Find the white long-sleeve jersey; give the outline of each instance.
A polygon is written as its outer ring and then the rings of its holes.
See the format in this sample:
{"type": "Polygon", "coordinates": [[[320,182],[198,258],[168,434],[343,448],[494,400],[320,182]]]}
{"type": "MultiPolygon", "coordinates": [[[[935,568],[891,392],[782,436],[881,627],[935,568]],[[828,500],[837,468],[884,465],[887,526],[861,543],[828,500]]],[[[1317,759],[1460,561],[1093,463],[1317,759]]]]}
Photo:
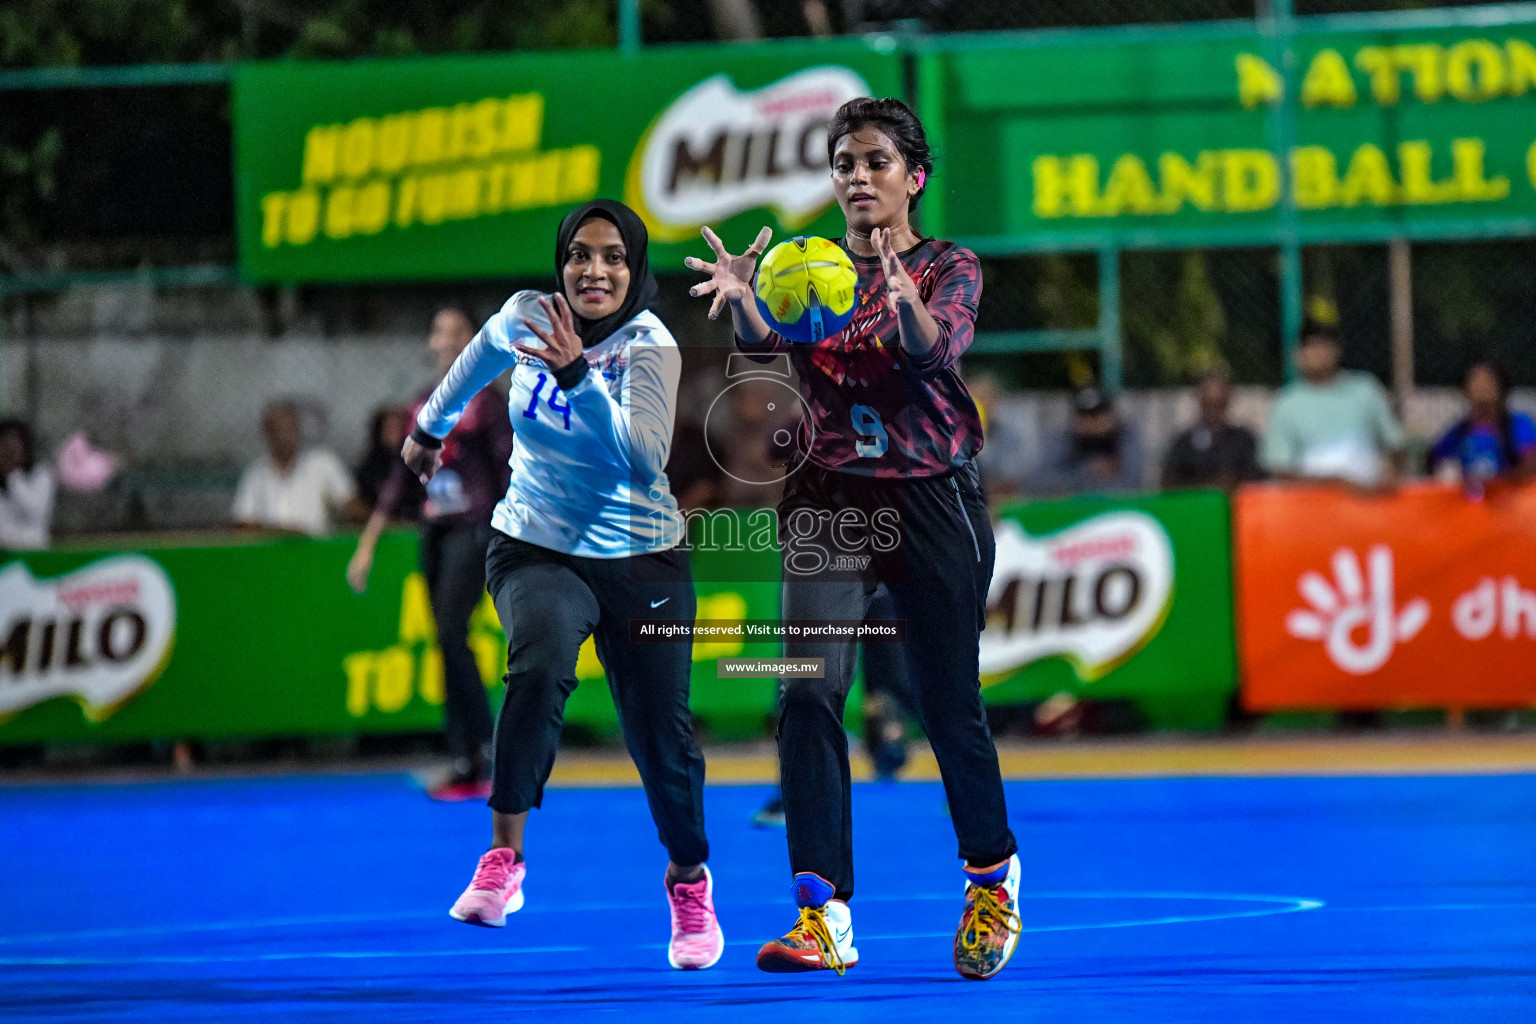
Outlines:
{"type": "Polygon", "coordinates": [[[515,351],[514,344],[543,348],[524,321],[548,327],[535,290],[516,292],[460,355],[418,415],[417,426],[432,437],[446,438],[474,395],[510,367],[509,415],[515,431],[509,491],[493,512],[492,526],[511,537],[564,553],[592,558],[618,558],[665,550],[681,542],[684,526],[665,473],[672,436],[681,357],[675,340],[659,318],[647,310],[640,313],[600,343],[585,350],[590,372],[568,393],[556,388],[553,371],[539,360],[515,351]]]}

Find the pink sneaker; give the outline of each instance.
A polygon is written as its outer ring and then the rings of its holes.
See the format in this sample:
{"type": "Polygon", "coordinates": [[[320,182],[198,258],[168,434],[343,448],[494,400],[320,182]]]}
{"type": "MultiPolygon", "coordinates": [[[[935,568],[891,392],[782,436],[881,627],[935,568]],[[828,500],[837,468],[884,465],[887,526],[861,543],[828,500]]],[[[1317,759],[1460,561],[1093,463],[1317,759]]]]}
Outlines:
{"type": "Polygon", "coordinates": [[[705,866],[703,877],[694,883],[678,883],[666,886],[671,916],[671,934],[668,957],[671,967],[682,970],[701,970],[713,966],[723,954],[724,939],[712,901],[712,877],[705,866]]]}
{"type": "Polygon", "coordinates": [[[489,851],[481,857],[471,883],[450,910],[450,917],[465,923],[489,927],[501,927],[505,925],[506,915],[521,909],[524,903],[522,885],[526,872],[526,862],[513,864],[516,856],[512,849],[498,848],[489,851]]]}

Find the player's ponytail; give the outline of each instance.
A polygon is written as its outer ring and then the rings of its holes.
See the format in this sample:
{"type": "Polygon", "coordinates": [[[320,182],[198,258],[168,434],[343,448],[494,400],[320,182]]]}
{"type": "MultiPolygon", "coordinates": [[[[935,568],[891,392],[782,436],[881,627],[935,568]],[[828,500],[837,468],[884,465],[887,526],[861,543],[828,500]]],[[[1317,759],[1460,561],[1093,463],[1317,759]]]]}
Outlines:
{"type": "Polygon", "coordinates": [[[934,168],[931,152],[922,123],[915,113],[900,99],[861,97],[845,102],[836,112],[828,127],[828,159],[831,164],[839,139],[870,126],[883,133],[895,143],[910,173],[916,176],[919,190],[909,198],[909,211],[915,209],[926,188],[926,183],[934,168]]]}

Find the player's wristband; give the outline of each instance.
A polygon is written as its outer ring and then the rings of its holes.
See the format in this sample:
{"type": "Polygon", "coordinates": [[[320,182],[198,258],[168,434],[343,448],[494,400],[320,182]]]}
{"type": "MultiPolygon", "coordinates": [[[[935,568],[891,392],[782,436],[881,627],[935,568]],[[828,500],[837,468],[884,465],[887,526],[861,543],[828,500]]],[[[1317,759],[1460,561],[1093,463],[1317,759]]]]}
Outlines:
{"type": "Polygon", "coordinates": [[[416,443],[427,449],[436,450],[442,447],[444,441],[427,433],[419,426],[414,426],[409,436],[416,443]]]}
{"type": "Polygon", "coordinates": [[[563,391],[569,392],[584,380],[589,370],[589,366],[583,353],[566,366],[554,370],[553,375],[556,385],[563,391]]]}

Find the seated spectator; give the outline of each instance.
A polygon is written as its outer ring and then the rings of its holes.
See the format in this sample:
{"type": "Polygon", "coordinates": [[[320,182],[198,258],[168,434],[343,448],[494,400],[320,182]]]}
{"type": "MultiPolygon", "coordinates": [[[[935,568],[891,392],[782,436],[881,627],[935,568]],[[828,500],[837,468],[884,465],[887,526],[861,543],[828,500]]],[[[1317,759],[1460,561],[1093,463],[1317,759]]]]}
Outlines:
{"type": "Polygon", "coordinates": [[[47,466],[37,463],[35,455],[35,438],[29,424],[19,419],[0,420],[0,548],[14,551],[46,549],[50,543],[51,522],[56,486],[53,474],[47,466]]]}
{"type": "Polygon", "coordinates": [[[976,460],[988,498],[995,498],[1022,493],[1027,477],[1032,446],[1027,443],[1024,433],[1002,408],[1002,394],[995,375],[983,372],[965,377],[966,386],[977,406],[983,427],[985,442],[976,460]]]}
{"type": "Polygon", "coordinates": [[[704,427],[694,419],[680,417],[675,428],[666,473],[680,509],[711,509],[719,506],[723,473],[710,452],[704,427]]]}
{"type": "Polygon", "coordinates": [[[1031,490],[1043,494],[1114,493],[1134,492],[1141,488],[1143,458],[1139,435],[1132,425],[1122,421],[1108,396],[1096,387],[1087,387],[1075,393],[1072,423],[1051,448],[1046,461],[1036,475],[1031,490]]]}
{"type": "Polygon", "coordinates": [[[1470,366],[1464,378],[1464,389],[1469,405],[1468,415],[1455,423],[1440,437],[1428,454],[1428,470],[1433,475],[1474,488],[1495,477],[1528,477],[1536,472],[1536,421],[1524,413],[1512,412],[1508,407],[1509,379],[1502,366],[1483,360],[1470,366]]]}
{"type": "Polygon", "coordinates": [[[1257,461],[1257,439],[1251,430],[1228,422],[1228,413],[1232,391],[1231,377],[1224,370],[1206,374],[1198,386],[1199,421],[1177,436],[1167,451],[1164,460],[1162,486],[1169,489],[1210,487],[1231,490],[1241,483],[1258,479],[1261,475],[1257,461]]]}
{"type": "Polygon", "coordinates": [[[299,410],[294,402],[280,402],[267,407],[262,426],[269,453],[252,462],[242,474],[233,508],[233,518],[242,527],[291,531],[316,536],[326,535],[332,527],[332,515],[338,511],[352,519],[361,519],[364,510],[356,495],[355,483],[337,454],[325,448],[301,448],[302,435],[299,410]]]}
{"type": "MultiPolygon", "coordinates": [[[[400,458],[400,453],[408,428],[405,409],[394,405],[383,405],[374,411],[370,429],[370,446],[354,471],[359,499],[370,511],[378,505],[380,495],[400,458]]],[[[395,511],[396,518],[413,521],[418,517],[425,494],[420,482],[409,477],[395,511]]]]}
{"type": "Polygon", "coordinates": [[[1369,373],[1340,369],[1341,345],[1331,328],[1314,324],[1304,329],[1297,355],[1297,365],[1303,379],[1280,389],[1261,448],[1261,464],[1269,473],[1281,479],[1343,482],[1356,487],[1384,489],[1394,486],[1403,473],[1404,431],[1390,409],[1386,389],[1369,373]]]}

